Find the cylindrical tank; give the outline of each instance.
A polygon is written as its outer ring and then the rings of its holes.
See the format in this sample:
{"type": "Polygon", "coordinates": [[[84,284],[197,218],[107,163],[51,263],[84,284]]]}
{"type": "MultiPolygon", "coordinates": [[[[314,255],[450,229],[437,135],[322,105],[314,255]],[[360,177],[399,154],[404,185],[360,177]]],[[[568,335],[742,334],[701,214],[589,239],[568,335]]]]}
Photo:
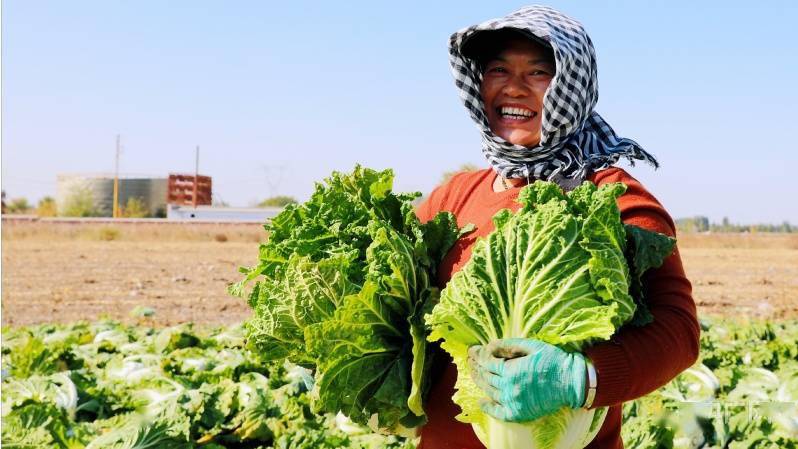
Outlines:
{"type": "Polygon", "coordinates": [[[124,208],[127,205],[130,198],[137,198],[142,201],[150,216],[165,216],[166,210],[167,188],[167,178],[125,178],[120,180],[119,205],[124,208]]]}
{"type": "MultiPolygon", "coordinates": [[[[56,201],[59,215],[112,216],[113,204],[114,178],[109,176],[73,175],[58,175],[56,201]]],[[[165,216],[167,193],[167,178],[119,178],[119,207],[124,210],[130,198],[139,198],[150,216],[165,216]]]]}
{"type": "Polygon", "coordinates": [[[56,202],[59,215],[76,216],[112,216],[113,189],[113,178],[92,176],[74,175],[58,175],[57,182],[56,202]]]}

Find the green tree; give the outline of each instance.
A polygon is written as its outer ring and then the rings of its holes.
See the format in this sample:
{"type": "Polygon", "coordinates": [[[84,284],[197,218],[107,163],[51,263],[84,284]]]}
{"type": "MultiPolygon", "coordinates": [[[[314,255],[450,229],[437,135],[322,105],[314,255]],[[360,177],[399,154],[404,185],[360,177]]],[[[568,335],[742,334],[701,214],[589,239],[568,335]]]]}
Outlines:
{"type": "Polygon", "coordinates": [[[257,207],[284,207],[289,204],[297,203],[298,202],[295,198],[288,196],[275,196],[266,199],[259,203],[257,207]]]}
{"type": "Polygon", "coordinates": [[[121,216],[127,218],[144,218],[149,216],[149,212],[144,202],[141,198],[137,197],[129,197],[124,207],[122,207],[121,216]]]}
{"type": "Polygon", "coordinates": [[[59,215],[70,217],[88,217],[99,216],[99,210],[95,203],[94,197],[91,190],[87,188],[75,188],[64,202],[63,209],[59,209],[59,215]]]}
{"type": "Polygon", "coordinates": [[[451,171],[444,172],[441,179],[440,184],[444,184],[450,180],[453,176],[459,173],[464,172],[475,171],[480,168],[475,165],[470,163],[464,163],[466,164],[461,164],[459,168],[451,171]]]}
{"type": "Polygon", "coordinates": [[[731,232],[732,230],[732,226],[729,221],[728,217],[723,217],[721,225],[722,227],[723,232],[731,232]]]}
{"type": "Polygon", "coordinates": [[[11,200],[7,207],[7,213],[14,214],[23,214],[29,211],[31,207],[26,198],[16,198],[11,200]]]}
{"type": "Polygon", "coordinates": [[[38,203],[36,210],[36,214],[40,217],[53,217],[57,215],[57,210],[56,203],[55,199],[49,196],[44,196],[38,203]]]}
{"type": "Polygon", "coordinates": [[[677,230],[680,232],[688,233],[699,232],[705,232],[710,230],[710,226],[709,219],[704,216],[697,216],[693,217],[681,218],[676,220],[677,230]]]}

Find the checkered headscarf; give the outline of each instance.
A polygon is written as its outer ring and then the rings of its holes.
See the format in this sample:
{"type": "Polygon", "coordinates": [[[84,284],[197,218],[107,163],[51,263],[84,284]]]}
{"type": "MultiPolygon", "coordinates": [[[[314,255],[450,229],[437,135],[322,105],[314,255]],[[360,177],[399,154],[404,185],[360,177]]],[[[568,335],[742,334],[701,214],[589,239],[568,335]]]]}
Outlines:
{"type": "Polygon", "coordinates": [[[494,169],[504,178],[528,178],[553,180],[566,187],[581,183],[590,172],[606,168],[616,163],[622,155],[633,164],[635,159],[645,161],[658,168],[657,160],[632,140],[618,137],[610,126],[593,110],[598,98],[595,52],[591,40],[580,23],[549,7],[534,5],[518,10],[504,17],[487,21],[458,31],[451,36],[449,47],[451,68],[462,100],[482,133],[483,152],[494,169]],[[480,92],[482,73],[480,62],[462,55],[463,43],[479,32],[509,28],[529,33],[552,46],[556,64],[556,72],[544,96],[541,126],[541,141],[535,148],[512,144],[490,131],[480,92]]]}

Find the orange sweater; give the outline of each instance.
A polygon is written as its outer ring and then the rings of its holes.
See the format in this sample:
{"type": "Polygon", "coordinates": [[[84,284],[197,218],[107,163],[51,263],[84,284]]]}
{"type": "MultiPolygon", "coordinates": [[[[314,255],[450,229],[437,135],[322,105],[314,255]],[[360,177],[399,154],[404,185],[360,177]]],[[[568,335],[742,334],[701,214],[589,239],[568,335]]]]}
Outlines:
{"type": "MultiPolygon", "coordinates": [[[[587,449],[621,449],[623,445],[620,435],[621,423],[621,403],[640,397],[660,387],[694,363],[698,355],[699,328],[690,284],[685,275],[677,248],[660,268],[651,270],[644,275],[644,285],[647,304],[655,320],[646,326],[621,328],[609,341],[595,344],[584,352],[591,359],[597,371],[598,381],[594,407],[610,406],[609,412],[602,427],[587,449]]],[[[520,188],[494,193],[492,186],[496,176],[492,168],[479,171],[459,174],[446,184],[435,189],[417,211],[420,220],[427,221],[440,211],[449,211],[455,214],[459,225],[475,224],[476,231],[458,241],[444,258],[438,273],[438,283],[442,288],[469,259],[475,239],[493,231],[492,217],[499,209],[508,208],[515,211],[521,206],[515,202],[520,188]]],[[[461,410],[452,400],[457,371],[447,354],[439,350],[436,356],[438,362],[432,371],[434,379],[425,407],[429,422],[422,428],[420,449],[474,449],[483,448],[470,426],[454,419],[461,410]]],[[[623,222],[672,236],[676,233],[673,221],[658,201],[636,180],[621,168],[610,168],[593,174],[589,180],[598,185],[621,181],[629,188],[618,200],[623,222]]]]}

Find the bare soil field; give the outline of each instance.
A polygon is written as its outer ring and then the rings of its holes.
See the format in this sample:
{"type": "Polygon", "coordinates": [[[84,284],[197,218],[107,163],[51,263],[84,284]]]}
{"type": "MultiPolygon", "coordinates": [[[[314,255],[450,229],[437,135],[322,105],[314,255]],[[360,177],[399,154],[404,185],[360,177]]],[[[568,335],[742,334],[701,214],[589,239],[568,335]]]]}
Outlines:
{"type": "MultiPolygon", "coordinates": [[[[255,264],[259,242],[265,240],[265,233],[259,225],[89,225],[4,222],[2,236],[2,325],[18,326],[38,323],[69,322],[107,317],[130,323],[143,322],[158,326],[188,321],[203,324],[230,324],[242,321],[251,313],[244,300],[226,294],[226,285],[241,278],[237,267],[255,264]],[[130,312],[137,306],[151,307],[156,313],[150,318],[133,317],[130,312]]],[[[700,315],[709,315],[777,319],[798,318],[798,234],[746,234],[708,235],[690,234],[679,237],[679,245],[686,271],[694,287],[694,296],[700,315]]]]}

